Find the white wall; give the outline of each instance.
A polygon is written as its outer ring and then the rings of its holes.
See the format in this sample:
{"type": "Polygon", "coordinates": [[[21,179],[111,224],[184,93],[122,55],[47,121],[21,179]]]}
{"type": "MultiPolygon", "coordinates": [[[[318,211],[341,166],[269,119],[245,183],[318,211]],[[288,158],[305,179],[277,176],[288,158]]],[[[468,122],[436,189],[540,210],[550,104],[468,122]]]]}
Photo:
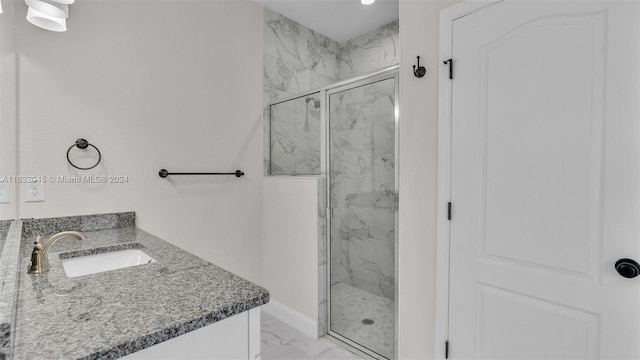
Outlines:
{"type": "MultiPolygon", "coordinates": [[[[4,12],[0,17],[0,131],[0,177],[2,177],[16,174],[17,159],[16,148],[16,115],[15,111],[16,97],[16,84],[14,34],[13,30],[14,26],[14,19],[13,15],[15,2],[3,2],[3,8],[4,12]]],[[[11,220],[16,218],[16,185],[11,183],[6,182],[0,185],[4,187],[5,191],[9,191],[10,202],[0,204],[0,219],[5,220],[11,220]]]]}
{"type": "Polygon", "coordinates": [[[263,284],[270,292],[273,299],[313,320],[318,320],[318,235],[317,178],[264,178],[263,215],[263,284]]]}
{"type": "Polygon", "coordinates": [[[438,40],[439,10],[452,5],[457,1],[400,0],[401,77],[400,112],[401,131],[400,136],[401,155],[400,166],[400,207],[399,282],[399,337],[398,350],[400,359],[431,359],[434,355],[436,248],[436,190],[437,168],[438,77],[438,68],[443,65],[438,55],[438,40]],[[419,54],[422,66],[427,68],[427,75],[420,79],[414,77],[411,70],[419,54]]]}
{"type": "MultiPolygon", "coordinates": [[[[19,217],[47,217],[135,210],[138,226],[172,243],[255,282],[261,282],[262,258],[262,156],[261,152],[262,70],[261,7],[250,1],[80,1],[72,5],[67,33],[46,32],[24,21],[26,5],[16,2],[19,61],[19,174],[24,175],[128,175],[127,184],[46,184],[44,203],[19,203],[19,217]],[[79,138],[85,138],[100,148],[103,158],[100,166],[90,171],[77,171],[67,164],[65,152],[79,138]],[[224,171],[242,169],[247,175],[241,178],[216,176],[159,178],[158,171],[162,168],[177,171],[224,171]]],[[[90,159],[78,159],[79,164],[87,164],[90,159]]]]}

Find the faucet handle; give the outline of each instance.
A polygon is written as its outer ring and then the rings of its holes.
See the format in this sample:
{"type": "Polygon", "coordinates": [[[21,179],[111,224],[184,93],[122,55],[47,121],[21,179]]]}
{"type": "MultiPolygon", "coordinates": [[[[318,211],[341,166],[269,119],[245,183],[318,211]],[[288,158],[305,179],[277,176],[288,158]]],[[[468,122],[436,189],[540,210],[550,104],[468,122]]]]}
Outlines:
{"type": "Polygon", "coordinates": [[[32,252],[30,266],[29,264],[28,274],[38,274],[42,273],[46,271],[46,267],[45,262],[46,260],[43,255],[43,247],[41,241],[41,236],[37,236],[34,242],[34,248],[32,252]]]}
{"type": "Polygon", "coordinates": [[[37,237],[34,243],[34,248],[32,254],[32,259],[28,274],[37,274],[45,272],[48,270],[48,263],[47,254],[52,245],[62,238],[69,237],[75,238],[79,240],[85,239],[85,236],[81,233],[73,231],[64,231],[51,236],[44,246],[40,241],[40,236],[37,237]]]}

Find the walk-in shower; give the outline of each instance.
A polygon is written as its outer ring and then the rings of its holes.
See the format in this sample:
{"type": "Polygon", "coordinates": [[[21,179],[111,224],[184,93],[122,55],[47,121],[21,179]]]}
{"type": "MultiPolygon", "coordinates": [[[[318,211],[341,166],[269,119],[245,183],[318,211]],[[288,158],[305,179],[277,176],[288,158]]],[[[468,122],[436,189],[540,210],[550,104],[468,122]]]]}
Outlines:
{"type": "Polygon", "coordinates": [[[270,175],[317,175],[326,178],[326,201],[320,201],[327,204],[326,219],[327,229],[326,249],[328,269],[320,292],[326,295],[326,319],[318,319],[326,322],[327,334],[375,358],[392,359],[396,357],[397,235],[398,212],[398,76],[396,67],[375,74],[341,82],[325,88],[302,94],[270,105],[270,175]]]}

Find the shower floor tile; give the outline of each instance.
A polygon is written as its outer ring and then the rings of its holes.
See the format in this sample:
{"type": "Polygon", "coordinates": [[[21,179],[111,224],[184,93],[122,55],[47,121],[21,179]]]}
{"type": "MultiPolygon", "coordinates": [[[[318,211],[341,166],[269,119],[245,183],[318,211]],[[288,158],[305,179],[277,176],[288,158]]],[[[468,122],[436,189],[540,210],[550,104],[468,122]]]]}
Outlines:
{"type": "Polygon", "coordinates": [[[330,328],[332,332],[339,334],[388,358],[393,358],[394,352],[395,327],[394,318],[395,309],[393,301],[364,291],[342,283],[338,283],[331,286],[331,321],[330,328]],[[362,322],[366,319],[374,321],[369,325],[362,322]]]}

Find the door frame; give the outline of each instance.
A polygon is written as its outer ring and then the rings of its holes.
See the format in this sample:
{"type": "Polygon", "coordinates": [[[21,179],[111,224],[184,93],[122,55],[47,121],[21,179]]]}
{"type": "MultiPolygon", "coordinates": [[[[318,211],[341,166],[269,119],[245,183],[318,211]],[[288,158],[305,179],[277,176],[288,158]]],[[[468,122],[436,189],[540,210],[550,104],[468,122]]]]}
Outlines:
{"type": "MultiPolygon", "coordinates": [[[[436,271],[436,291],[435,336],[434,359],[445,359],[446,343],[449,339],[449,319],[450,253],[450,222],[448,218],[448,204],[451,192],[451,176],[452,128],[451,124],[453,83],[449,78],[449,67],[441,62],[439,67],[438,78],[439,93],[437,176],[437,210],[436,271]]],[[[506,0],[468,0],[442,10],[439,17],[439,57],[441,61],[453,58],[453,22],[457,19],[470,15],[484,8],[506,0]]],[[[453,59],[453,76],[455,80],[455,59],[453,59]]]]}

